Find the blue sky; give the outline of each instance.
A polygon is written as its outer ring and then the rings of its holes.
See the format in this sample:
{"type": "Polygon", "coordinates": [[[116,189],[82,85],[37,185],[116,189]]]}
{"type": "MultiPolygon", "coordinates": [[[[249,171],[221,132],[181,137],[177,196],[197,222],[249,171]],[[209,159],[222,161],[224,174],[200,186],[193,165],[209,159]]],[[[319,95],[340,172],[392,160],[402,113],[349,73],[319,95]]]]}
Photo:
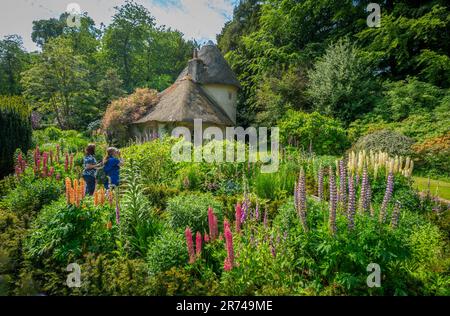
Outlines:
{"type": "MultiPolygon", "coordinates": [[[[156,20],[158,24],[177,29],[184,33],[186,39],[195,39],[201,41],[211,40],[215,41],[215,37],[221,30],[226,21],[231,19],[234,6],[240,0],[136,0],[134,1],[147,7],[156,20]]],[[[25,48],[30,51],[37,49],[31,40],[32,22],[34,20],[56,17],[66,10],[67,6],[72,3],[77,3],[83,12],[88,12],[98,25],[102,22],[108,25],[115,11],[114,7],[123,4],[125,0],[1,0],[0,5],[0,38],[6,35],[15,34],[22,36],[25,48]]]]}

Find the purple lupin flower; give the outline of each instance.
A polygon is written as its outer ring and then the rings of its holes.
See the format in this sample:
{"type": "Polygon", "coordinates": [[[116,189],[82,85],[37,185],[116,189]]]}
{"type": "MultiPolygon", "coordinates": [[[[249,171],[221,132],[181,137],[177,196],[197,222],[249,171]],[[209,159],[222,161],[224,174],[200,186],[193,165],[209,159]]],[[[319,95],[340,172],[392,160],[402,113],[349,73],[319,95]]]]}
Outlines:
{"type": "Polygon", "coordinates": [[[323,195],[324,189],[324,175],[323,168],[321,167],[319,168],[318,177],[318,196],[320,201],[323,201],[324,197],[323,195]]]}
{"type": "Polygon", "coordinates": [[[266,207],[264,214],[263,224],[266,229],[268,226],[268,214],[267,209],[266,207]]]}
{"type": "Polygon", "coordinates": [[[270,246],[272,255],[275,259],[276,255],[276,248],[274,244],[272,242],[270,246]]]}
{"type": "Polygon", "coordinates": [[[349,191],[348,200],[348,207],[347,211],[348,223],[348,227],[351,231],[354,227],[355,204],[355,192],[354,179],[353,175],[350,174],[348,178],[348,187],[349,191]]]}
{"type": "Polygon", "coordinates": [[[368,172],[366,167],[364,167],[360,196],[359,206],[359,210],[360,214],[365,214],[368,210],[367,194],[369,182],[368,176],[368,172]]]}
{"type": "Polygon", "coordinates": [[[401,209],[401,203],[398,201],[396,201],[394,209],[392,216],[391,225],[393,228],[397,228],[399,219],[399,217],[401,209]]]}
{"type": "Polygon", "coordinates": [[[259,221],[260,214],[259,213],[259,204],[257,201],[256,206],[254,216],[255,221],[259,221]]]}
{"type": "Polygon", "coordinates": [[[242,206],[242,212],[241,223],[244,223],[246,221],[248,212],[250,208],[250,201],[247,194],[245,194],[244,200],[242,206]]]}
{"type": "Polygon", "coordinates": [[[336,226],[336,219],[337,197],[337,191],[334,172],[332,167],[330,165],[329,174],[329,183],[330,191],[329,212],[329,225],[332,235],[335,235],[337,229],[336,226]]]}
{"type": "Polygon", "coordinates": [[[347,172],[346,164],[344,160],[340,160],[339,164],[340,178],[339,198],[339,200],[343,208],[345,208],[346,203],[347,199],[347,194],[346,190],[347,186],[347,182],[346,178],[347,172]]]}
{"type": "Polygon", "coordinates": [[[385,193],[384,197],[380,211],[380,222],[383,223],[385,222],[387,214],[387,208],[389,203],[392,196],[394,185],[394,176],[392,172],[390,172],[388,176],[387,184],[385,193]]]}
{"type": "Polygon", "coordinates": [[[296,192],[294,192],[295,200],[295,206],[297,213],[300,218],[302,226],[305,232],[309,231],[308,230],[306,216],[306,207],[307,209],[306,200],[306,179],[304,169],[302,168],[300,172],[298,183],[296,184],[295,189],[296,192]]]}

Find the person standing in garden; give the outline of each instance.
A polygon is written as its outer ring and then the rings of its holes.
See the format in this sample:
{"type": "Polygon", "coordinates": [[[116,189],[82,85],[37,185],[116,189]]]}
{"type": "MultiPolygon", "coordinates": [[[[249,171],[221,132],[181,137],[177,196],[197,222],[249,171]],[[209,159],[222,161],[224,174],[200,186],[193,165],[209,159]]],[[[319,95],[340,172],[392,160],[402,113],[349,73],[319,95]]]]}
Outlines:
{"type": "Polygon", "coordinates": [[[110,190],[110,186],[118,187],[120,183],[120,168],[123,164],[123,160],[121,159],[121,155],[119,149],[112,147],[107,149],[107,155],[103,161],[104,167],[104,171],[109,180],[105,185],[106,190],[110,190]]]}
{"type": "Polygon", "coordinates": [[[95,144],[89,144],[85,151],[85,155],[83,163],[84,167],[83,174],[83,178],[86,184],[86,194],[91,196],[95,193],[96,179],[96,175],[97,169],[102,165],[97,163],[95,156],[95,152],[96,146],[95,144]]]}

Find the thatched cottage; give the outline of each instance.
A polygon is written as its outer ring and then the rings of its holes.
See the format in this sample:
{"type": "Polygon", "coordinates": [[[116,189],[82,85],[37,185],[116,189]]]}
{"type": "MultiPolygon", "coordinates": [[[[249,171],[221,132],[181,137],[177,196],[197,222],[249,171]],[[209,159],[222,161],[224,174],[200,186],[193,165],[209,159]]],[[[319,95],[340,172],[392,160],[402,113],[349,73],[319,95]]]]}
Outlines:
{"type": "Polygon", "coordinates": [[[217,47],[210,41],[198,51],[196,50],[192,59],[188,62],[188,66],[183,70],[174,84],[159,94],[159,102],[141,119],[135,122],[132,127],[133,136],[143,139],[149,139],[166,134],[170,134],[174,127],[183,126],[193,130],[194,119],[202,119],[204,127],[216,126],[223,130],[227,127],[236,126],[236,111],[237,95],[240,85],[235,75],[217,47]]]}

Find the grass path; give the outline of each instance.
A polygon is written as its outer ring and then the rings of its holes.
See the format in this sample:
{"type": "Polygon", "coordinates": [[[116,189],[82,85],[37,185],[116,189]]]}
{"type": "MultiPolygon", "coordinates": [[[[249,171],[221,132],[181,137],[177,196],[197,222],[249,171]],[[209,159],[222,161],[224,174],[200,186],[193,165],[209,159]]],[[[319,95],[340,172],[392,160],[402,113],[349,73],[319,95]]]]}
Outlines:
{"type": "MultiPolygon", "coordinates": [[[[430,191],[433,195],[436,194],[441,198],[446,200],[450,200],[450,182],[448,182],[441,180],[432,180],[431,178],[430,183],[430,191]]],[[[415,185],[416,188],[425,193],[428,189],[428,178],[418,177],[414,177],[415,185]]]]}

